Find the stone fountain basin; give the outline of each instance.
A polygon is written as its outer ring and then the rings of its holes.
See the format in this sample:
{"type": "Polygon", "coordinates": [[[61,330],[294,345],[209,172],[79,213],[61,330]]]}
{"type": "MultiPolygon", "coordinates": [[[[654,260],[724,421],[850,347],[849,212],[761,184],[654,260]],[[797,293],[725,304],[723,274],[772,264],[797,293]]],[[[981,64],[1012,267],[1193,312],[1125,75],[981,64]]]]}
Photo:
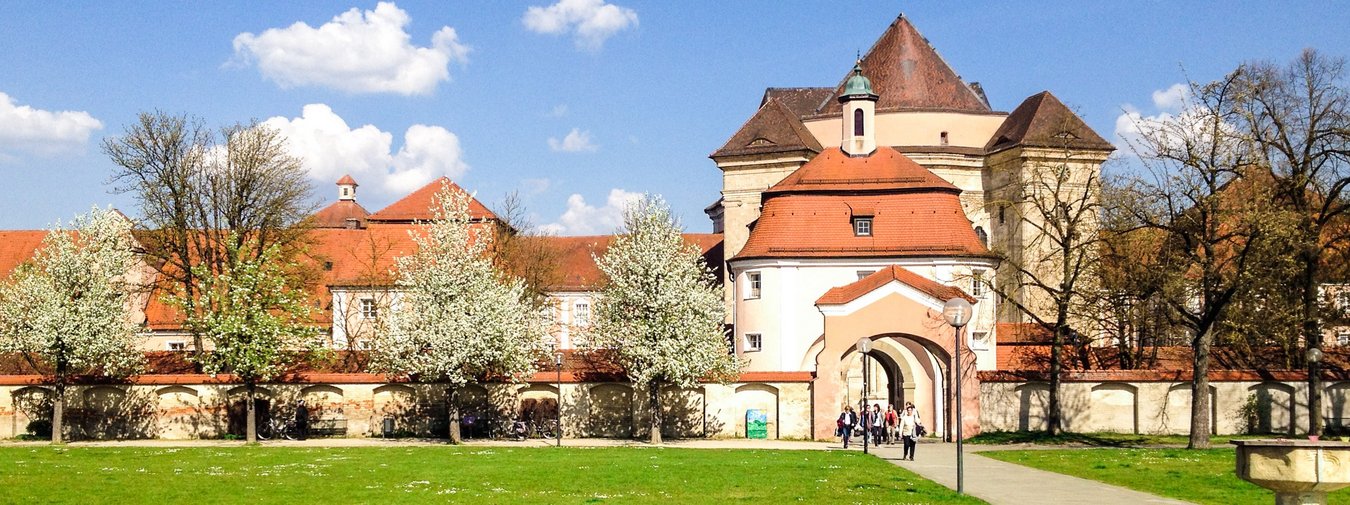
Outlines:
{"type": "Polygon", "coordinates": [[[1342,442],[1274,439],[1260,440],[1237,440],[1230,442],[1237,446],[1236,471],[1240,478],[1280,493],[1330,492],[1350,485],[1350,443],[1342,442]]]}

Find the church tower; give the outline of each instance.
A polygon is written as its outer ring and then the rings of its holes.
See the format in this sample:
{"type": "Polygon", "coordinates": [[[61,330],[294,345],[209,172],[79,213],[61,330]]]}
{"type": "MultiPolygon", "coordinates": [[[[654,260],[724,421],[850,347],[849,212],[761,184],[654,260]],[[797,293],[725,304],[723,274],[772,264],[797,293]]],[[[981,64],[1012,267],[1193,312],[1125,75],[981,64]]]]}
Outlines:
{"type": "Polygon", "coordinates": [[[847,79],[843,92],[838,99],[842,106],[842,126],[841,149],[850,156],[857,157],[868,156],[876,150],[875,117],[875,106],[879,97],[873,90],[871,81],[862,74],[861,60],[857,60],[853,69],[853,75],[847,79]]]}

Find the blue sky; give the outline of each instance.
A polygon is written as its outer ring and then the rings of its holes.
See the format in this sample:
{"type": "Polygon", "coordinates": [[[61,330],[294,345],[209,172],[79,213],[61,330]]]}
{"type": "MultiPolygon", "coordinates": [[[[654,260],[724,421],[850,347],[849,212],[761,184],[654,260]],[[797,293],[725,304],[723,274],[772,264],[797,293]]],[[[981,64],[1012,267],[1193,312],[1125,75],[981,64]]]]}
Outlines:
{"type": "Polygon", "coordinates": [[[363,3],[287,2],[66,3],[17,1],[0,6],[0,172],[6,184],[0,203],[0,228],[42,228],[96,205],[113,205],[135,216],[134,201],[108,192],[112,166],[98,146],[104,137],[120,134],[141,110],[189,113],[216,127],[257,118],[288,132],[314,175],[316,200],[334,200],[336,177],[350,171],[362,185],[357,200],[374,212],[434,176],[448,175],[492,207],[510,191],[520,191],[535,222],[563,234],[610,233],[619,204],[629,193],[663,194],[691,232],[711,230],[702,208],[718,198],[720,174],[708,157],[754,112],[765,86],[833,86],[850,70],[855,52],[869,47],[898,13],[904,13],[966,81],[980,81],[995,109],[1009,111],[1029,95],[1050,89],[1105,137],[1115,139],[1117,121],[1126,109],[1146,116],[1175,111],[1167,90],[1180,81],[1215,79],[1247,59],[1289,60],[1307,46],[1338,57],[1350,54],[1350,9],[1331,3],[1000,2],[961,3],[749,1],[703,2],[567,0],[363,3]]]}

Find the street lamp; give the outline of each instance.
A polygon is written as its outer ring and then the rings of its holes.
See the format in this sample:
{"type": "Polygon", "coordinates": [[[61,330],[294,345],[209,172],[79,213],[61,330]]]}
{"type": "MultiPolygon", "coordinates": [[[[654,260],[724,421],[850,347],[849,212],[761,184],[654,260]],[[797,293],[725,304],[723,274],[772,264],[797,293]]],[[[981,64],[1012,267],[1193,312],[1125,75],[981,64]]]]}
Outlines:
{"type": "Polygon", "coordinates": [[[963,494],[963,450],[962,429],[963,419],[962,415],[961,374],[961,328],[969,322],[973,313],[972,304],[964,298],[956,297],[946,301],[943,310],[943,315],[946,322],[954,328],[955,340],[955,352],[953,360],[953,366],[955,378],[955,395],[954,399],[956,410],[955,422],[956,430],[957,464],[957,488],[958,494],[963,494]]]}
{"type": "Polygon", "coordinates": [[[561,441],[563,432],[562,413],[562,405],[563,397],[561,388],[562,388],[561,370],[563,361],[563,354],[560,350],[554,353],[554,358],[556,374],[557,390],[557,431],[555,434],[556,447],[561,447],[561,441]]]}
{"type": "Polygon", "coordinates": [[[860,392],[860,407],[858,419],[863,426],[863,449],[865,454],[869,454],[868,447],[868,442],[870,427],[867,420],[866,398],[868,389],[868,369],[867,354],[871,351],[872,343],[869,338],[862,338],[857,341],[856,348],[860,355],[862,360],[862,388],[860,392]]]}

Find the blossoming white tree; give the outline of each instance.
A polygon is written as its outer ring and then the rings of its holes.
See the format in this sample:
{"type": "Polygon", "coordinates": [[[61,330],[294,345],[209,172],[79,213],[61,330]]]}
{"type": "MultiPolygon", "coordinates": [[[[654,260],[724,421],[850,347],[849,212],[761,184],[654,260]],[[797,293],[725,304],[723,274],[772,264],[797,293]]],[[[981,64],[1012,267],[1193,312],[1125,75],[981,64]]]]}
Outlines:
{"type": "Polygon", "coordinates": [[[144,363],[135,327],[128,315],[129,301],[136,288],[128,279],[137,264],[134,254],[129,221],[115,211],[95,209],[88,214],[78,216],[67,230],[58,223],[46,236],[41,247],[30,261],[20,265],[0,287],[0,353],[19,353],[31,365],[48,376],[55,390],[52,421],[52,443],[61,443],[66,389],[75,375],[123,376],[137,372],[144,363]]]}
{"type": "MultiPolygon", "coordinates": [[[[257,248],[252,241],[239,242],[232,239],[227,241],[225,254],[238,260],[229,262],[225,270],[213,274],[199,264],[196,274],[200,281],[197,299],[191,303],[197,310],[184,321],[186,327],[215,347],[192,358],[208,373],[229,373],[246,386],[246,440],[250,443],[256,442],[257,431],[256,394],[257,385],[280,376],[297,355],[316,346],[317,331],[312,325],[310,308],[304,289],[295,273],[296,264],[284,258],[279,245],[267,246],[258,254],[242,254],[240,250],[257,248]]],[[[168,298],[170,303],[181,308],[189,306],[181,295],[168,298]]]]}
{"type": "Polygon", "coordinates": [[[417,251],[397,260],[398,279],[395,306],[386,322],[388,328],[373,337],[372,370],[408,376],[415,381],[446,383],[451,443],[460,443],[460,391],[467,385],[491,379],[519,380],[534,371],[536,363],[544,354],[545,316],[531,305],[523,282],[497,271],[487,253],[493,227],[489,224],[471,222],[468,210],[471,196],[444,186],[437,195],[434,221],[427,223],[425,234],[411,232],[417,251]]]}
{"type": "Polygon", "coordinates": [[[661,443],[662,409],[660,392],[665,386],[690,387],[701,379],[731,380],[739,372],[741,364],[729,351],[724,333],[725,307],[722,294],[698,247],[684,241],[680,230],[663,199],[647,198],[629,206],[625,211],[625,227],[602,258],[597,259],[598,265],[608,278],[596,301],[592,326],[586,331],[584,345],[592,352],[602,352],[624,370],[634,385],[647,391],[650,403],[650,441],[655,444],[661,443]]]}

